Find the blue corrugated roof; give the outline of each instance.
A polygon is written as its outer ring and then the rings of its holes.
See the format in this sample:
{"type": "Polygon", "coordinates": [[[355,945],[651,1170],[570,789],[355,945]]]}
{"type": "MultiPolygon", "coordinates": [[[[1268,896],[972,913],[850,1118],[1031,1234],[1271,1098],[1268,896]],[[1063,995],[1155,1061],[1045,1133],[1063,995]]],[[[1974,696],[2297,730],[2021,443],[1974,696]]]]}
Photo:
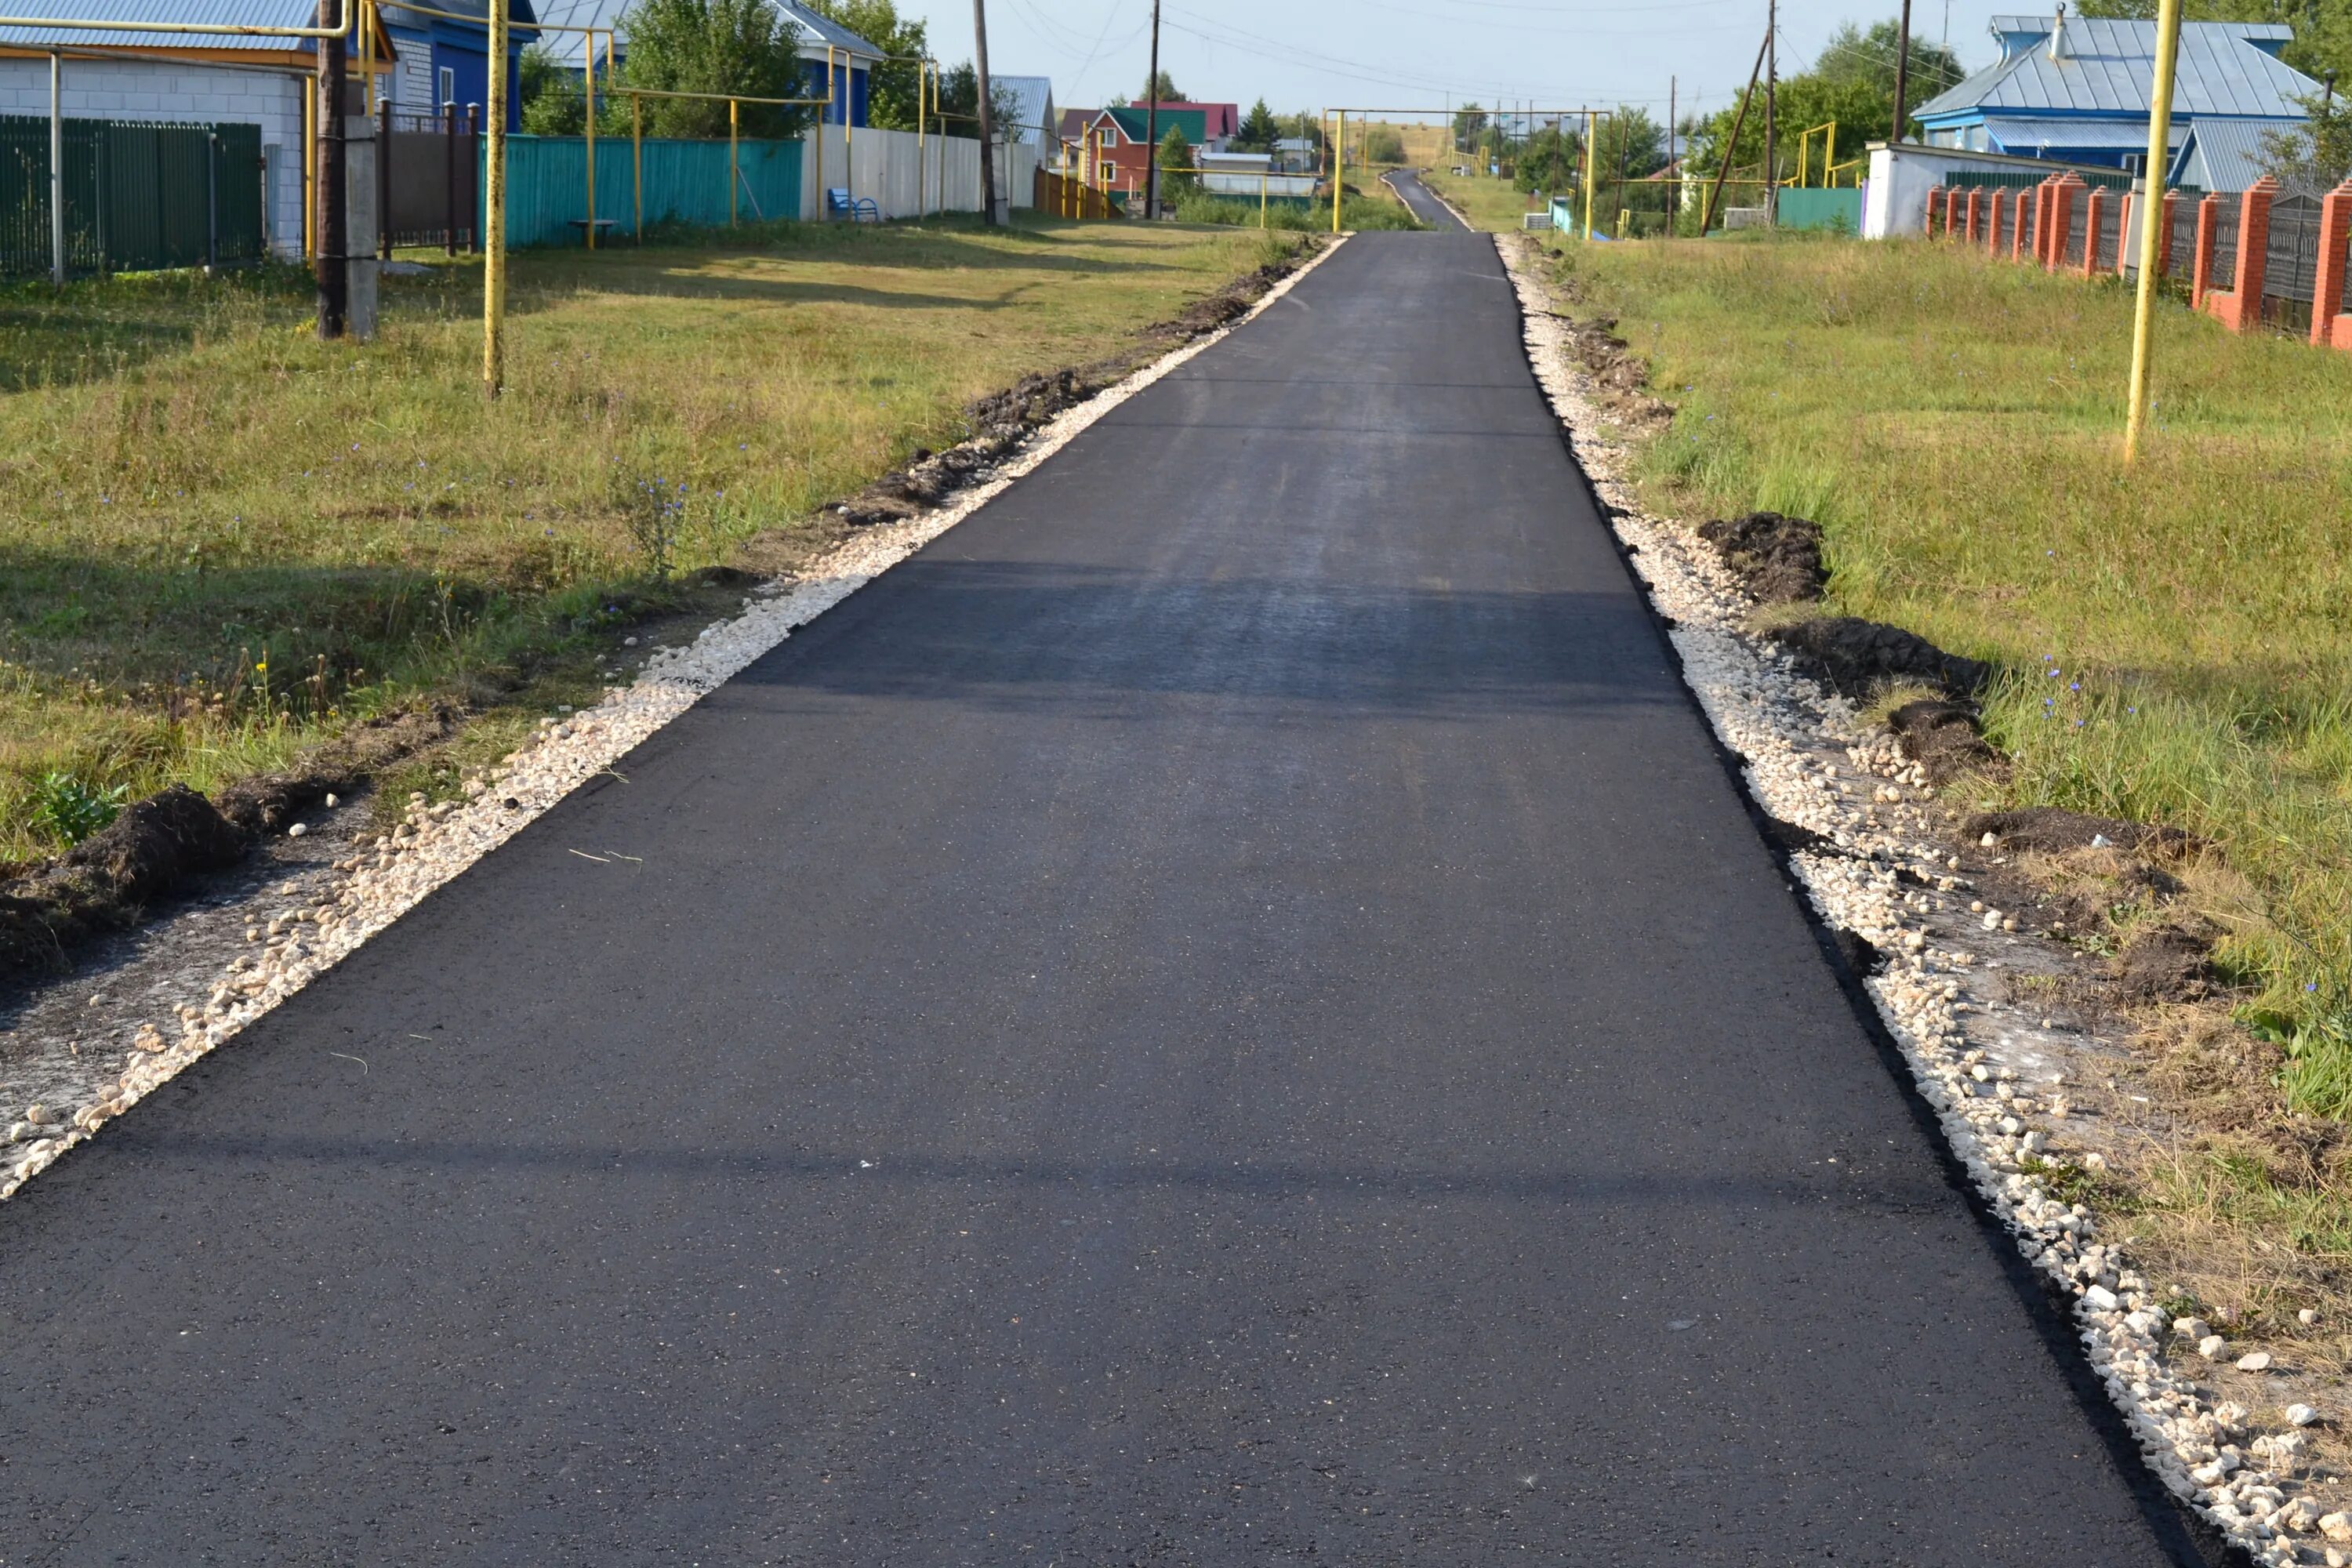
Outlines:
{"type": "MultiPolygon", "coordinates": [[[[1929,100],[1916,112],[1925,123],[2006,111],[2142,117],[2148,112],[2155,52],[2155,22],[2069,16],[2063,26],[2062,53],[2053,59],[2047,37],[1929,100]]],[[[2319,91],[2319,83],[2275,58],[2265,46],[2274,46],[2286,30],[2274,24],[2189,23],[2182,25],[2173,110],[2183,116],[2226,115],[2296,118],[2302,113],[2295,98],[2319,91]]],[[[2022,17],[1996,17],[1993,31],[2012,37],[2031,22],[2048,34],[2049,23],[2022,17]]]]}
{"type": "MultiPolygon", "coordinates": [[[[310,27],[317,23],[316,0],[43,0],[24,7],[34,14],[63,19],[155,22],[222,26],[310,27]]],[[[310,40],[260,36],[194,35],[61,28],[0,27],[0,45],[14,47],[72,46],[156,49],[206,47],[309,50],[310,40]]]]}
{"type": "MultiPolygon", "coordinates": [[[[2149,130],[2145,119],[2040,118],[1988,116],[1983,122],[1988,136],[1999,144],[1999,150],[2016,155],[2041,156],[2041,150],[2109,149],[2146,152],[2149,130]]],[[[2177,122],[2170,126],[2168,145],[2177,151],[2188,135],[2188,125],[2177,122]]]]}
{"type": "MultiPolygon", "coordinates": [[[[774,0],[779,11],[800,29],[803,54],[814,51],[820,60],[828,43],[866,61],[881,58],[883,50],[869,41],[795,0],[774,0]]],[[[622,30],[621,51],[625,53],[625,16],[634,0],[541,0],[537,16],[541,22],[573,26],[616,27],[622,30]]],[[[542,39],[548,52],[561,61],[578,69],[586,37],[578,33],[548,32],[542,39]]]]}
{"type": "Polygon", "coordinates": [[[2265,136],[2292,131],[2306,123],[2301,120],[2209,120],[2194,122],[2175,163],[2173,177],[2180,183],[2194,184],[2205,190],[2230,193],[2243,191],[2265,172],[2265,136]]]}

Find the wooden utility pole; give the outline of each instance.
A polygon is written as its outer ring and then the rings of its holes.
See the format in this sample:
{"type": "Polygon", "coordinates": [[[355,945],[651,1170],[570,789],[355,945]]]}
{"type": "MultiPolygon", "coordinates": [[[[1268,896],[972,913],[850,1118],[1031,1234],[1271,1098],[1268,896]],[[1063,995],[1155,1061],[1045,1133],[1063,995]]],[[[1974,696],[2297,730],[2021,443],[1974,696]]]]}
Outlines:
{"type": "Polygon", "coordinates": [[[974,0],[975,24],[975,62],[981,146],[980,153],[983,225],[993,226],[997,220],[992,142],[992,91],[988,62],[984,0],[974,0]]]}
{"type": "Polygon", "coordinates": [[[488,97],[480,245],[484,258],[484,395],[493,400],[501,395],[503,387],[504,313],[508,257],[506,240],[508,80],[509,37],[509,0],[488,0],[488,97]]]}
{"type": "Polygon", "coordinates": [[[1160,0],[1153,0],[1149,73],[1147,82],[1147,160],[1145,217],[1158,217],[1158,157],[1157,110],[1159,78],[1160,0]]]}
{"type": "Polygon", "coordinates": [[[1776,226],[1777,217],[1777,0],[1768,0],[1766,116],[1765,188],[1764,220],[1767,226],[1776,226]]]}
{"type": "Polygon", "coordinates": [[[1761,45],[1731,132],[1723,153],[1723,160],[1703,211],[1700,236],[1704,237],[1711,225],[1738,144],[1739,134],[1749,109],[1770,42],[1769,32],[1761,45]]]}
{"type": "Polygon", "coordinates": [[[1898,45],[1891,143],[1899,144],[1904,141],[1907,119],[1907,68],[1909,52],[1911,0],[1903,0],[1898,25],[1898,45]]]}
{"type": "MultiPolygon", "coordinates": [[[[316,137],[319,163],[313,187],[319,208],[314,219],[319,243],[314,265],[317,282],[316,331],[321,340],[332,341],[344,335],[348,305],[344,173],[344,121],[345,67],[342,38],[338,35],[319,38],[317,108],[320,121],[316,137]]],[[[320,0],[316,26],[330,27],[330,9],[338,0],[320,0]]]]}

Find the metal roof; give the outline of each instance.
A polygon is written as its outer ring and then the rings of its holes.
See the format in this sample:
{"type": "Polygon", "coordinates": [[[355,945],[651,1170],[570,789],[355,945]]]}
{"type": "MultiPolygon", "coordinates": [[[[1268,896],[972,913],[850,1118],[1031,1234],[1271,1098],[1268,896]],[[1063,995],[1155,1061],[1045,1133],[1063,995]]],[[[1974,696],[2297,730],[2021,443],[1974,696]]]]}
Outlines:
{"type": "Polygon", "coordinates": [[[2243,191],[2266,171],[2265,136],[2294,131],[2306,123],[2301,120],[2210,120],[2195,122],[2175,161],[2174,181],[2210,191],[2231,193],[2243,191]]]}
{"type": "MultiPolygon", "coordinates": [[[[2155,22],[2067,16],[2061,56],[2053,58],[2047,39],[1971,77],[1916,110],[1923,121],[2008,110],[2134,117],[2148,113],[2156,37],[2155,22]]],[[[2274,24],[2192,22],[2182,25],[2177,68],[2174,111],[2184,116],[2225,115],[2301,118],[2295,98],[2319,91],[2320,84],[2274,58],[2262,44],[2276,42],[2287,30],[2274,24]]],[[[1994,31],[2032,26],[2049,31],[2047,22],[2021,17],[1996,17],[1994,31]]]]}
{"type": "MultiPolygon", "coordinates": [[[[795,0],[773,0],[779,12],[800,30],[800,52],[821,58],[828,43],[868,63],[882,58],[883,51],[872,43],[795,0]]],[[[579,27],[618,28],[623,35],[615,46],[625,54],[625,15],[634,0],[541,0],[536,16],[541,22],[579,27]]],[[[585,34],[550,31],[542,38],[548,53],[560,62],[578,69],[586,42],[585,34]]]]}
{"type": "MultiPolygon", "coordinates": [[[[29,8],[36,14],[64,19],[152,21],[187,25],[305,27],[317,26],[316,0],[43,0],[29,8]]],[[[242,48],[309,52],[311,40],[278,37],[140,33],[109,30],[0,27],[0,46],[45,47],[52,45],[144,49],[242,48]]]]}
{"type": "MultiPolygon", "coordinates": [[[[2042,118],[1988,116],[1983,122],[1987,134],[2009,153],[2033,156],[2038,149],[2116,149],[2146,153],[2148,129],[2145,121],[2081,118],[2042,118]]],[[[2170,127],[2167,145],[2177,152],[2188,135],[2188,125],[2177,122],[2170,127]]]]}
{"type": "Polygon", "coordinates": [[[1040,76],[992,76],[992,91],[1010,97],[1013,109],[1010,140],[1026,144],[1037,142],[1045,133],[1053,107],[1053,90],[1050,78],[1040,76]]]}

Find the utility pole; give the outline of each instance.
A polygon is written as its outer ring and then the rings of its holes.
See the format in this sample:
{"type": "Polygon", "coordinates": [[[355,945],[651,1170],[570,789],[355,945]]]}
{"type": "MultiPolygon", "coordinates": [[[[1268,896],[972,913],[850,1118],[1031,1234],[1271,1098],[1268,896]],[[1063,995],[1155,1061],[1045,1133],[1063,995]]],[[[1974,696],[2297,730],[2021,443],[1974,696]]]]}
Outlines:
{"type": "Polygon", "coordinates": [[[1900,10],[1893,123],[1890,143],[1899,144],[1904,141],[1907,119],[1907,70],[1910,37],[1911,0],[1903,0],[1900,10]]]}
{"type": "Polygon", "coordinates": [[[1664,237],[1674,237],[1681,206],[1683,178],[1676,161],[1676,134],[1678,77],[1670,76],[1670,100],[1666,173],[1670,208],[1665,215],[1664,237]]]}
{"type": "Polygon", "coordinates": [[[1777,0],[1768,0],[1765,183],[1764,220],[1767,226],[1776,226],[1777,221],[1777,0]]]}
{"type": "MultiPolygon", "coordinates": [[[[330,341],[344,336],[348,301],[348,278],[345,255],[344,122],[345,66],[341,36],[331,35],[318,39],[320,88],[316,102],[321,122],[317,129],[319,165],[314,186],[320,209],[314,220],[320,241],[315,264],[317,283],[316,330],[320,340],[330,341]]],[[[316,26],[330,27],[330,8],[337,0],[319,0],[316,26]]]]}
{"type": "Polygon", "coordinates": [[[1160,0],[1153,0],[1149,75],[1147,82],[1147,170],[1145,216],[1148,219],[1159,216],[1157,110],[1160,70],[1158,66],[1160,9],[1160,0]]]}
{"type": "Polygon", "coordinates": [[[1751,72],[1750,81],[1744,89],[1730,135],[1725,147],[1721,164],[1703,211],[1699,235],[1704,237],[1711,226],[1755,91],[1770,40],[1769,33],[1767,38],[1759,47],[1759,52],[1751,72]]]}
{"type": "Polygon", "coordinates": [[[992,226],[997,223],[996,192],[992,150],[992,89],[988,63],[984,0],[974,0],[975,26],[975,65],[978,96],[977,110],[981,139],[980,157],[983,225],[992,226]]]}

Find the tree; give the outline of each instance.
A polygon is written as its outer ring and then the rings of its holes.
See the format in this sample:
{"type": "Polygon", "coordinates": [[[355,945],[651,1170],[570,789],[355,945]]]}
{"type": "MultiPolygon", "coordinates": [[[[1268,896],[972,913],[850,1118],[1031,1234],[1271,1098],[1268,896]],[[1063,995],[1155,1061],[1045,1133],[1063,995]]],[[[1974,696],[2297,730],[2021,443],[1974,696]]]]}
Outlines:
{"type": "Polygon", "coordinates": [[[1254,105],[1243,121],[1232,145],[1235,151],[1270,153],[1282,133],[1276,119],[1262,97],[1254,105]]]}
{"type": "Polygon", "coordinates": [[[1488,125],[1486,112],[1474,100],[1465,103],[1454,112],[1453,119],[1454,147],[1458,152],[1467,152],[1476,145],[1478,139],[1488,125]]]}
{"type": "Polygon", "coordinates": [[[1159,184],[1161,201],[1171,205],[1197,192],[1201,183],[1195,169],[1192,149],[1179,128],[1171,125],[1160,144],[1157,160],[1160,173],[1159,184]]]}
{"type": "Polygon", "coordinates": [[[1168,71],[1162,69],[1147,85],[1147,89],[1140,101],[1147,104],[1156,100],[1160,102],[1186,101],[1168,71]]]}
{"type": "MultiPolygon", "coordinates": [[[[622,24],[625,50],[623,75],[625,85],[655,90],[782,99],[803,96],[806,80],[798,54],[798,29],[764,0],[639,0],[622,24]]],[[[665,137],[711,138],[729,134],[728,104],[707,100],[648,98],[643,100],[646,133],[665,137]]],[[[782,139],[797,135],[811,117],[803,106],[744,103],[740,109],[741,131],[748,135],[782,139]]]]}
{"type": "Polygon", "coordinates": [[[563,66],[543,44],[534,43],[523,50],[519,66],[521,129],[528,134],[548,136],[581,135],[585,124],[584,91],[579,74],[563,66]]]}
{"type": "Polygon", "coordinates": [[[2264,173],[2277,178],[2285,194],[2319,198],[2352,173],[2352,101],[2323,93],[2297,99],[2310,117],[2306,123],[2285,132],[2265,132],[2259,161],[2264,173]]]}
{"type": "Polygon", "coordinates": [[[811,8],[870,42],[888,57],[869,68],[868,121],[878,129],[915,130],[921,58],[929,55],[926,21],[900,17],[894,0],[806,0],[811,8]]]}
{"type": "MultiPolygon", "coordinates": [[[[1891,115],[1899,37],[1899,24],[1886,19],[1864,29],[1848,20],[1833,33],[1814,61],[1813,74],[1829,82],[1867,83],[1883,93],[1888,106],[1880,126],[1868,132],[1869,140],[1882,139],[1891,115]]],[[[1921,103],[1964,79],[1965,72],[1955,52],[1947,46],[1914,37],[1910,41],[1906,106],[1921,103]]]]}
{"type": "MultiPolygon", "coordinates": [[[[973,63],[967,61],[944,70],[939,79],[937,111],[949,121],[949,134],[978,138],[978,76],[973,63]]],[[[992,82],[991,101],[992,119],[1001,142],[1012,139],[1007,134],[1017,113],[1017,98],[1003,82],[992,82]]]]}
{"type": "Polygon", "coordinates": [[[1514,183],[1523,192],[1543,191],[1549,194],[1564,194],[1580,184],[1583,153],[1581,136],[1554,125],[1538,130],[1521,151],[1515,163],[1514,183]]]}

